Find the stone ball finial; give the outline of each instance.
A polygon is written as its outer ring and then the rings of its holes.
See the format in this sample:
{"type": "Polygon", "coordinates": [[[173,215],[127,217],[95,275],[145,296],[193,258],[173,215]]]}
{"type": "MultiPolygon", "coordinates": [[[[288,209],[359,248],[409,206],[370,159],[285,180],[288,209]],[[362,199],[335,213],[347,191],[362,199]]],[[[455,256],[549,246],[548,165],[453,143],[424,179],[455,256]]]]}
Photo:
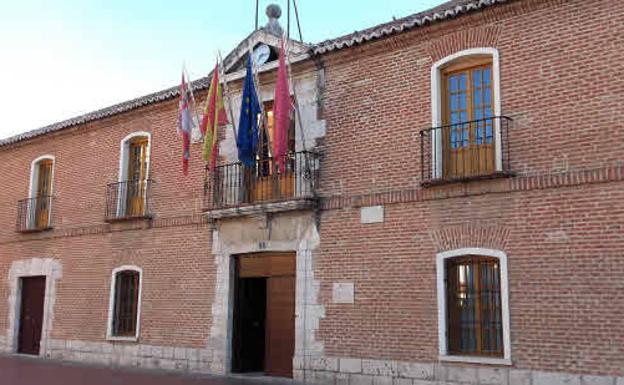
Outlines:
{"type": "Polygon", "coordinates": [[[269,33],[281,37],[283,34],[283,28],[280,26],[278,18],[280,17],[282,12],[280,7],[276,4],[269,4],[266,9],[266,14],[268,17],[268,21],[266,25],[263,29],[269,33]]]}
{"type": "Polygon", "coordinates": [[[274,18],[276,19],[280,17],[282,13],[280,6],[276,4],[271,4],[267,6],[266,10],[266,14],[270,19],[274,18]]]}

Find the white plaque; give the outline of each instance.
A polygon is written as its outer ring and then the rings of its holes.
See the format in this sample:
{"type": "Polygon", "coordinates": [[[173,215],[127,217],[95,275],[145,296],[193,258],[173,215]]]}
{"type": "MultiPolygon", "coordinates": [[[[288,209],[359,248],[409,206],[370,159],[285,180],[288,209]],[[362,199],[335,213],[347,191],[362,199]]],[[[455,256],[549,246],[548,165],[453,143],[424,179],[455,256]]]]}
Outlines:
{"type": "Polygon", "coordinates": [[[364,224],[380,223],[384,222],[384,206],[370,206],[368,207],[361,207],[361,223],[364,224]]]}
{"type": "Polygon", "coordinates": [[[340,304],[354,304],[354,282],[341,282],[339,283],[333,283],[333,303],[340,304]]]}

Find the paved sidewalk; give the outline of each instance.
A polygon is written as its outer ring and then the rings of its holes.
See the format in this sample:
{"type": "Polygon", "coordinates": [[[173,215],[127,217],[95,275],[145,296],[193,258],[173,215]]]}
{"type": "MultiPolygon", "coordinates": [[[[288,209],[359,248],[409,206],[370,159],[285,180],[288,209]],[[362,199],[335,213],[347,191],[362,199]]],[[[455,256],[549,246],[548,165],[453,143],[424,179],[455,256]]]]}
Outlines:
{"type": "Polygon", "coordinates": [[[292,381],[285,379],[265,378],[254,378],[203,376],[186,376],[179,374],[155,371],[114,369],[106,367],[96,367],[77,364],[67,364],[35,358],[16,356],[0,356],[0,385],[233,385],[296,384],[292,381]]]}

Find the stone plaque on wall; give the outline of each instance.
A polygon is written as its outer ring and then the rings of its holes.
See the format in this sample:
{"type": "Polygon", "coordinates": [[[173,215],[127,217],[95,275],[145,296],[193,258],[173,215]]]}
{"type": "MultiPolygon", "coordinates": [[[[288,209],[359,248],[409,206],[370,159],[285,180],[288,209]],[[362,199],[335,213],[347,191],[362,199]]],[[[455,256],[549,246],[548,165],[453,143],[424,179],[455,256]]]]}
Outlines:
{"type": "Polygon", "coordinates": [[[340,304],[354,304],[354,282],[339,282],[337,283],[333,283],[333,303],[340,304]]]}
{"type": "Polygon", "coordinates": [[[361,208],[361,223],[364,224],[380,223],[384,222],[384,206],[370,206],[361,208]]]}

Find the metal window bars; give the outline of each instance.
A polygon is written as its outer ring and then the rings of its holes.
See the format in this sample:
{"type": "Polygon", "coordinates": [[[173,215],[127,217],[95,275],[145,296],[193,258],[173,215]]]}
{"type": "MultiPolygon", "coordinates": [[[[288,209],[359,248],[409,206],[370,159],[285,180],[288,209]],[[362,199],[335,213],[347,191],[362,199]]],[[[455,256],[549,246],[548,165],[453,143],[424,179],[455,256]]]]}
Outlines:
{"type": "Polygon", "coordinates": [[[52,228],[51,215],[52,203],[53,197],[49,195],[19,200],[17,204],[17,212],[16,231],[25,233],[30,232],[44,231],[52,228]]]}
{"type": "Polygon", "coordinates": [[[511,175],[510,162],[509,129],[513,122],[511,118],[504,116],[495,116],[482,119],[457,123],[425,129],[420,132],[421,144],[421,181],[424,186],[449,182],[488,178],[507,175],[511,175]]]}
{"type": "Polygon", "coordinates": [[[145,180],[130,180],[113,183],[107,185],[106,200],[106,210],[105,217],[107,221],[111,221],[124,220],[138,218],[147,218],[151,217],[150,204],[152,180],[147,179],[145,180]]]}

